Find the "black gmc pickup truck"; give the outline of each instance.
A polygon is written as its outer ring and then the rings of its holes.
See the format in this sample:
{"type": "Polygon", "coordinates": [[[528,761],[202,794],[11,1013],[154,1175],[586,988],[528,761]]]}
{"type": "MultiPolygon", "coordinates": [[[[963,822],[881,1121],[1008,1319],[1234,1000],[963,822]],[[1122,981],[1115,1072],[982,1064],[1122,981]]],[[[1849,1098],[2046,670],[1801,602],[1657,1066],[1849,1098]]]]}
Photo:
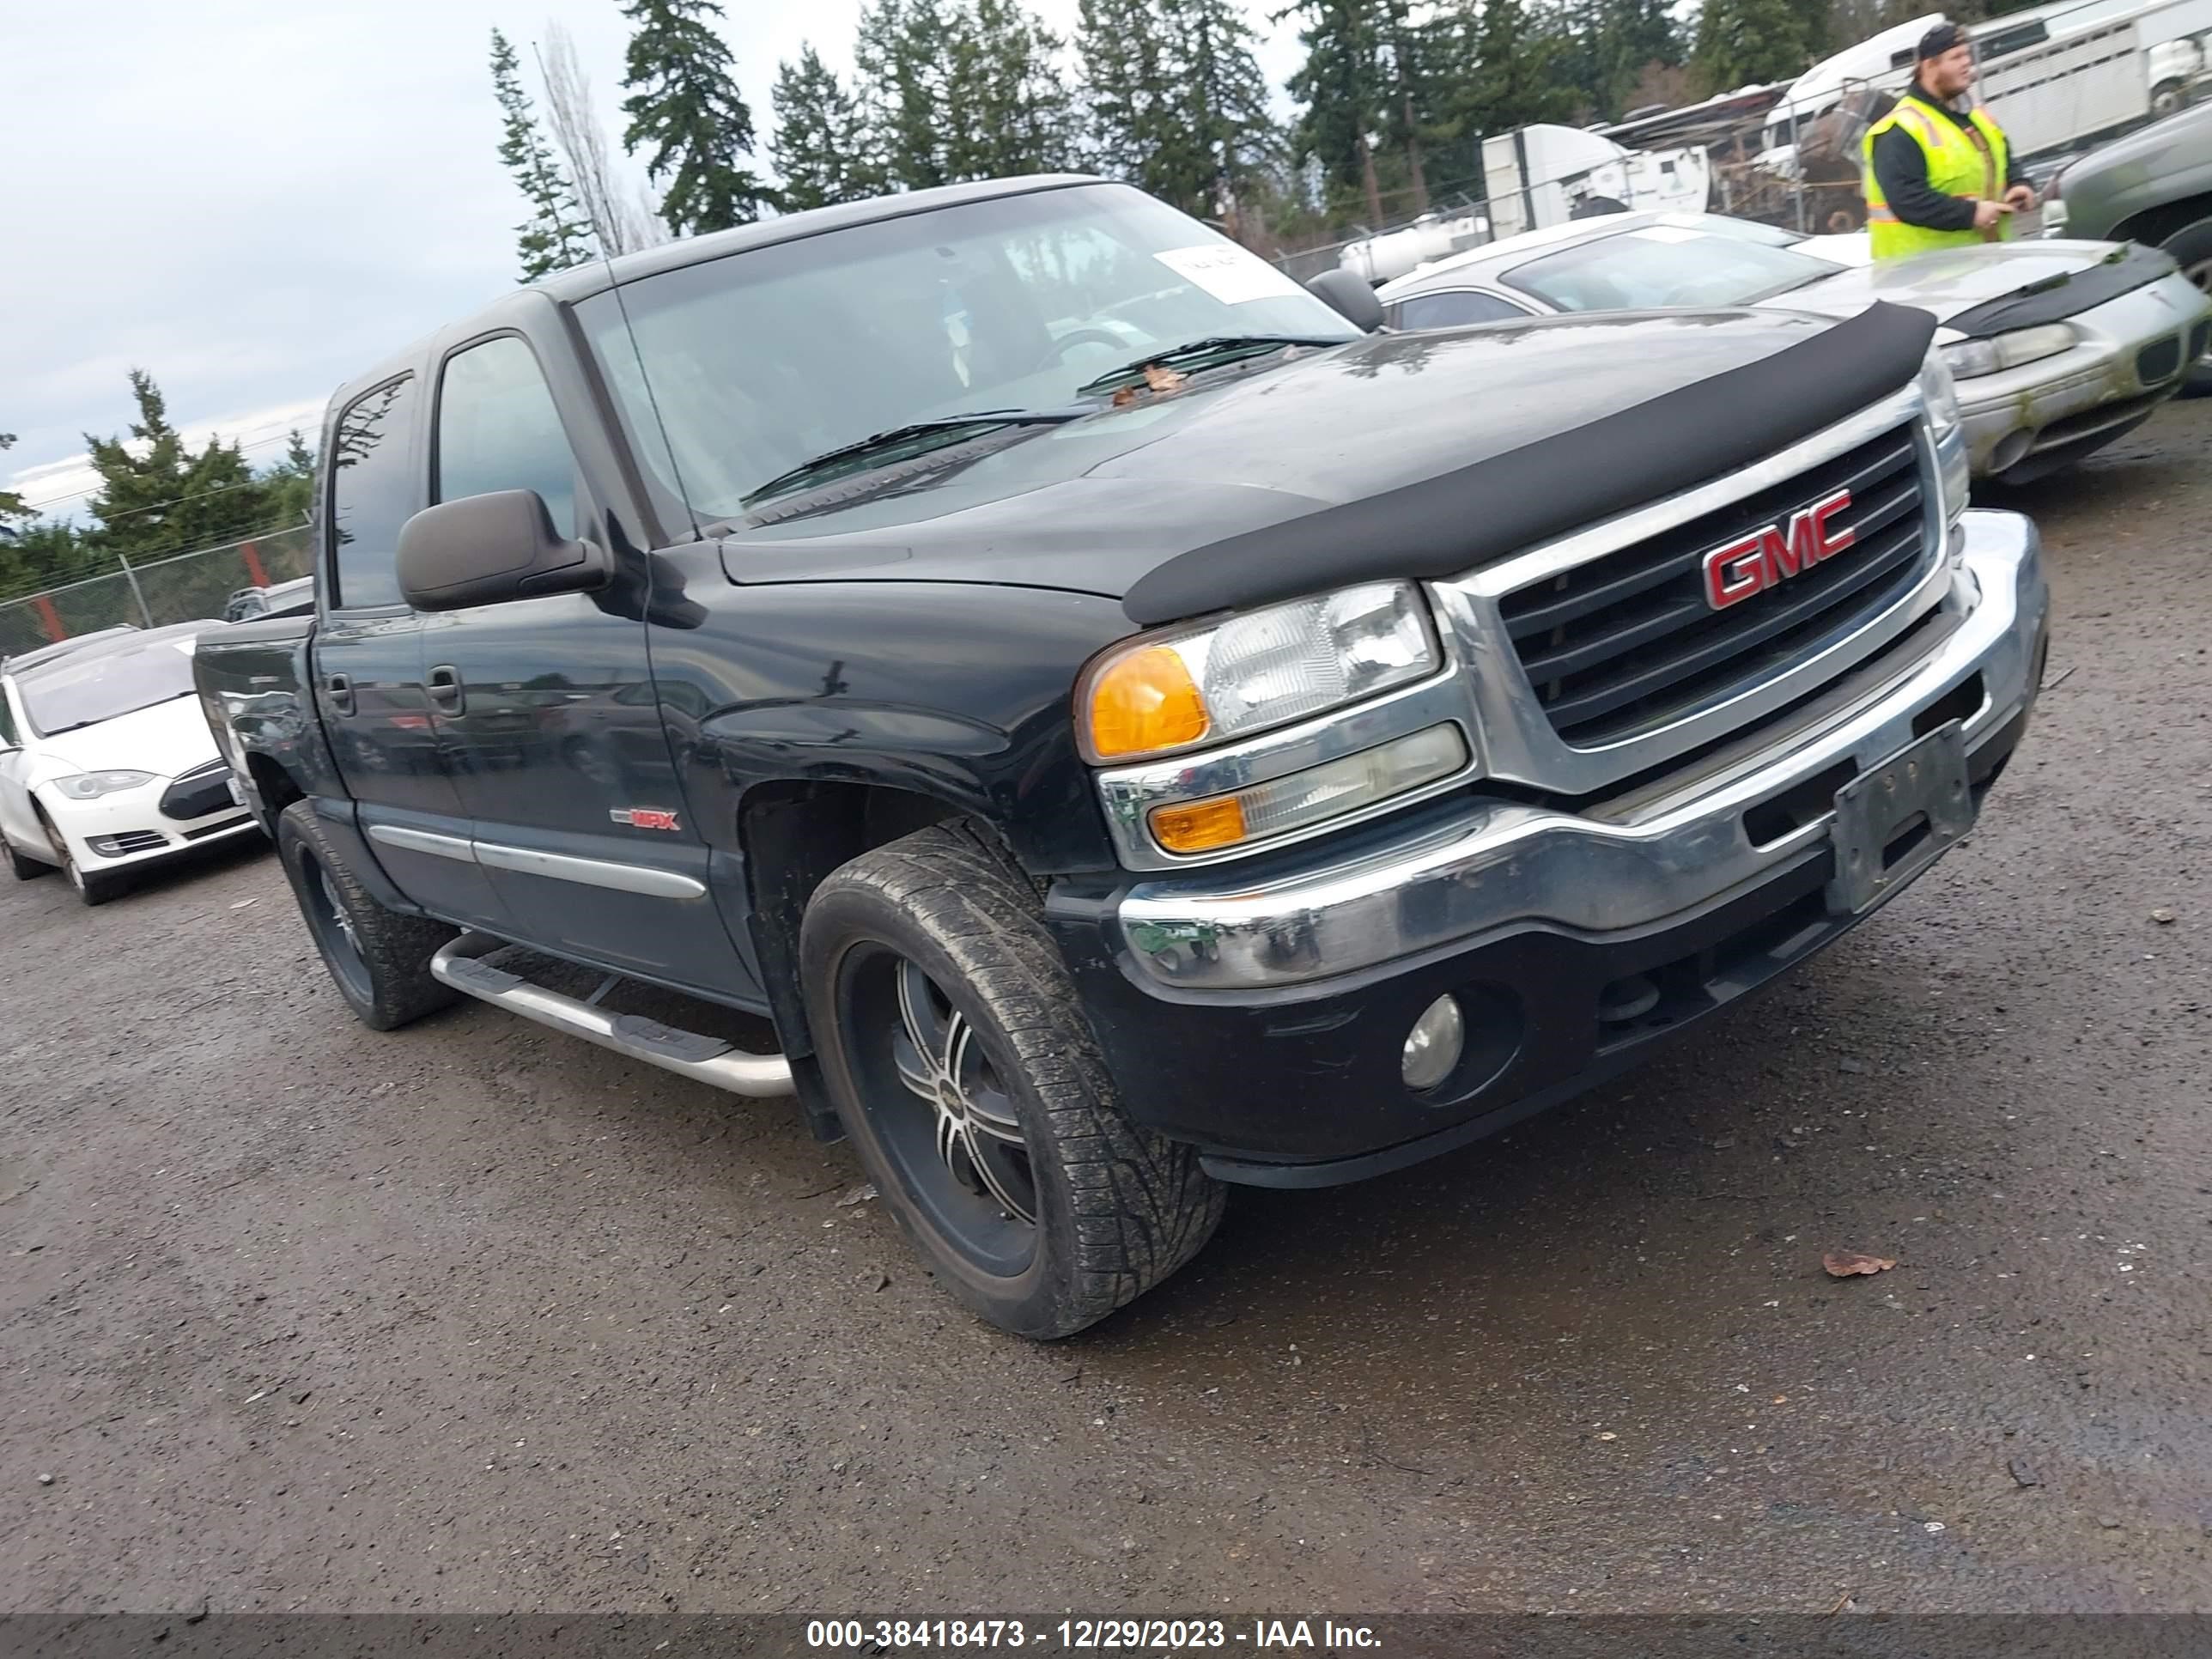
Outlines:
{"type": "Polygon", "coordinates": [[[1624,314],[1387,335],[1364,290],[1310,292],[1203,227],[1124,185],[1051,176],[951,188],[786,217],[558,275],[450,327],[337,393],[324,432],[317,611],[209,635],[196,658],[204,703],[344,999],[373,1027],[398,1027],[463,993],[739,1095],[795,1095],[817,1134],[842,1135],[947,1287],[998,1326],[1038,1338],[1075,1332],[1173,1273],[1217,1224],[1224,1182],[1315,1187],[1388,1171],[1472,1141],[1598,1080],[1833,939],[1957,842],[2025,730],[2045,654],[2046,595],[2027,521],[1969,509],[1956,404],[1923,313],[1879,306],[1850,320],[1741,311],[1624,314]],[[780,1053],[731,1041],[729,1009],[772,1020],[780,1053]],[[617,1013],[627,981],[700,1018],[617,1013]]]}

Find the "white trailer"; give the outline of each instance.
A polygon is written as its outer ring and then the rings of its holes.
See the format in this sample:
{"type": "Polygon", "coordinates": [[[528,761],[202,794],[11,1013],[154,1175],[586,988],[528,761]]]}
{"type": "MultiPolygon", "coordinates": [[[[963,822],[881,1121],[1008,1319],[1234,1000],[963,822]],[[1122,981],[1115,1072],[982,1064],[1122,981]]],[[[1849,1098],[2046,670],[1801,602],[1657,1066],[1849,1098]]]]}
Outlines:
{"type": "Polygon", "coordinates": [[[1709,204],[1711,178],[1707,152],[1702,145],[1661,151],[1633,151],[1588,131],[1539,124],[1484,140],[1483,158],[1492,234],[1498,238],[1564,222],[1610,201],[1629,209],[1700,212],[1709,204]]]}

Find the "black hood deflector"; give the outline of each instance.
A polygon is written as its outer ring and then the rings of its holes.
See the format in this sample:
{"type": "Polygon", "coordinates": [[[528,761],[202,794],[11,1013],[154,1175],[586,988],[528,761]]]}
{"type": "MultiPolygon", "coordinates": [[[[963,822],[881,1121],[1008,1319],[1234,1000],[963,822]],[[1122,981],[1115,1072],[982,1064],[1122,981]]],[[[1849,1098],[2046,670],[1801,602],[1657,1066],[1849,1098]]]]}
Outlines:
{"type": "Polygon", "coordinates": [[[1969,338],[1986,338],[2010,331],[2063,320],[2175,273],[2179,268],[2172,257],[2157,249],[2130,242],[2092,268],[2036,284],[1952,316],[1945,326],[1969,338]]]}
{"type": "Polygon", "coordinates": [[[1668,392],[1579,427],[1372,497],[1350,501],[1190,550],[1141,576],[1123,597],[1124,611],[1141,627],[1286,599],[1363,580],[1443,577],[1486,563],[1608,516],[1745,466],[1843,419],[1911,382],[1920,370],[1936,325],[1933,315],[1916,308],[1881,304],[1772,355],[1668,392]]]}

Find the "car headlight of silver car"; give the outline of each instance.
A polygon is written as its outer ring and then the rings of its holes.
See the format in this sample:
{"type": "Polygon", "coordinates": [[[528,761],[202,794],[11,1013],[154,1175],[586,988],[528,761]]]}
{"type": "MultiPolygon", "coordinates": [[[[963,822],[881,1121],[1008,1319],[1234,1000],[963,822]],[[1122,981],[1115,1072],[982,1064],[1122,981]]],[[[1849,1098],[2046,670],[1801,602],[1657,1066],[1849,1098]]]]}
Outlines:
{"type": "Polygon", "coordinates": [[[2024,365],[2069,349],[2079,337],[2069,324],[2056,323],[2004,332],[1990,338],[1961,341],[1942,348],[1942,356],[1956,378],[1975,378],[2024,365]]]}
{"type": "Polygon", "coordinates": [[[155,781],[155,775],[142,771],[125,769],[108,769],[75,775],[54,780],[53,787],[61,794],[73,799],[86,800],[143,786],[155,781]]]}

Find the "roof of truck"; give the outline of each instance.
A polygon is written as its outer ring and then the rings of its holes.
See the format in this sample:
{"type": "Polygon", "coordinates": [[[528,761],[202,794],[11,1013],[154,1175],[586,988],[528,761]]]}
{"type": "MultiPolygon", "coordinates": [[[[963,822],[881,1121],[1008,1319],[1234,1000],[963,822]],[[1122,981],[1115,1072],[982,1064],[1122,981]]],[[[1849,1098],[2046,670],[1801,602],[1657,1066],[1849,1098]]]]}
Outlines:
{"type": "Polygon", "coordinates": [[[596,259],[526,284],[391,354],[335,391],[326,406],[325,421],[359,394],[419,366],[435,341],[475,332],[513,317],[518,307],[550,301],[568,306],[624,283],[753,249],[969,203],[1052,190],[1112,182],[1093,174],[1045,173],[971,182],[880,197],[779,216],[607,259],[596,259]]]}

